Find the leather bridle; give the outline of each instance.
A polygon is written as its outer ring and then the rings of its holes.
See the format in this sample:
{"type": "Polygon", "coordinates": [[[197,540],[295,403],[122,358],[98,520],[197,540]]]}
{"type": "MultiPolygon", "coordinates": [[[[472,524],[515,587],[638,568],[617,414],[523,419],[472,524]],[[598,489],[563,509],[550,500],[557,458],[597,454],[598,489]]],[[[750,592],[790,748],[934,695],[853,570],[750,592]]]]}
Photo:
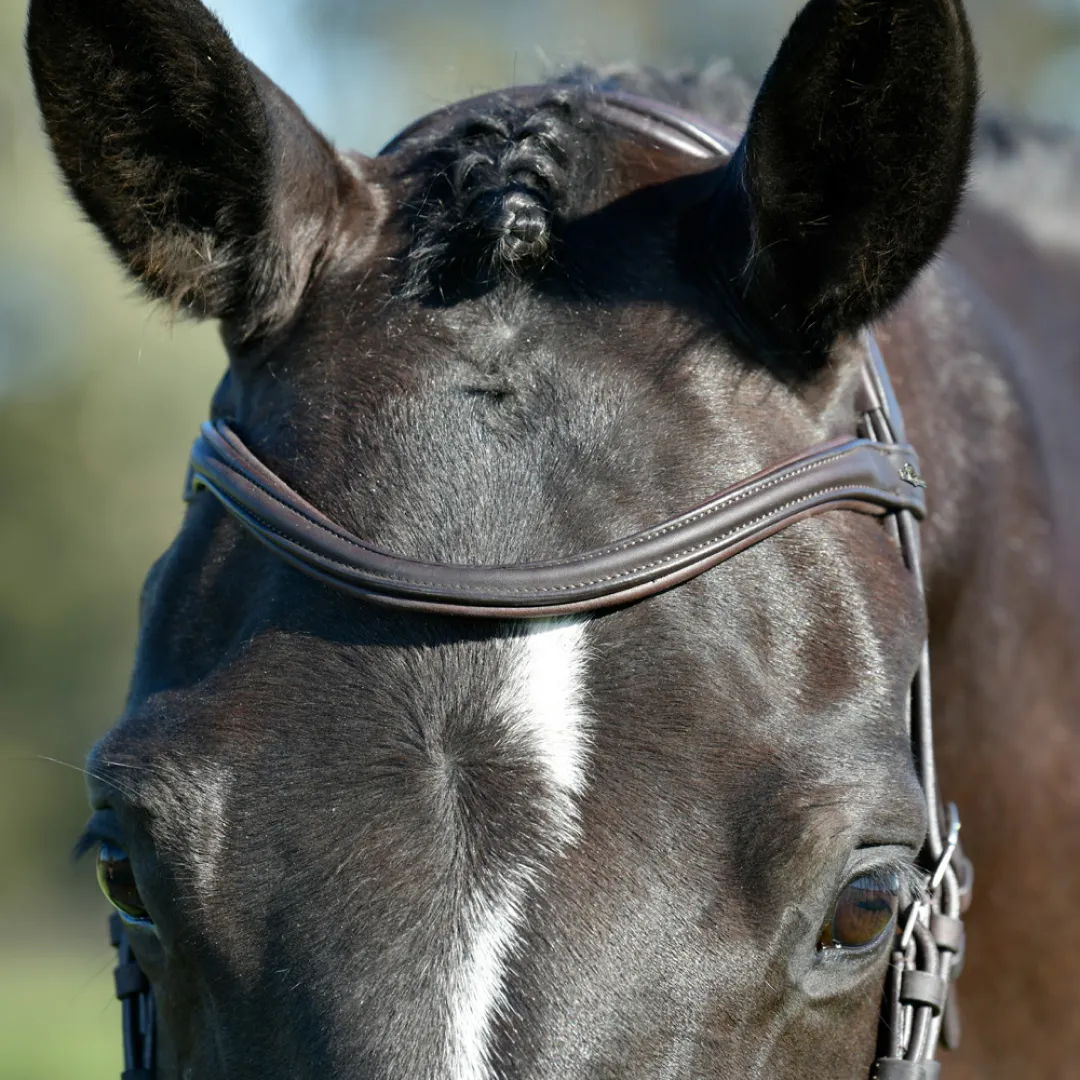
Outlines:
{"type": "MultiPolygon", "coordinates": [[[[298,570],[359,600],[419,613],[509,619],[525,619],[599,611],[625,605],[676,587],[800,520],[830,510],[844,509],[883,517],[919,590],[923,592],[918,521],[925,515],[924,487],[914,450],[906,443],[902,419],[878,344],[866,333],[859,424],[850,437],[821,445],[727,488],[694,509],[634,535],[578,556],[521,564],[487,566],[434,563],[404,557],[370,544],[330,520],[260,461],[226,420],[205,424],[192,449],[185,499],[207,491],[253,536],[298,570]]],[[[924,891],[900,916],[884,994],[879,1052],[871,1077],[877,1080],[934,1080],[938,1075],[937,1046],[955,1047],[960,1035],[952,986],[963,959],[964,935],[961,917],[970,896],[971,868],[959,849],[956,807],[942,808],[934,764],[928,648],[925,644],[910,693],[910,736],[928,811],[928,833],[920,861],[930,878],[924,891]]],[[[701,159],[730,157],[734,142],[683,111],[620,93],[593,93],[586,102],[596,116],[665,146],[701,159]]],[[[121,916],[114,915],[111,939],[120,952],[115,985],[123,1005],[125,1080],[155,1080],[155,1018],[152,991],[130,950],[121,916]]],[[[418,131],[427,132],[504,95],[491,95],[442,110],[401,133],[383,153],[395,151],[418,131]]],[[[510,92],[514,102],[551,92],[549,88],[528,87],[510,92]]]]}

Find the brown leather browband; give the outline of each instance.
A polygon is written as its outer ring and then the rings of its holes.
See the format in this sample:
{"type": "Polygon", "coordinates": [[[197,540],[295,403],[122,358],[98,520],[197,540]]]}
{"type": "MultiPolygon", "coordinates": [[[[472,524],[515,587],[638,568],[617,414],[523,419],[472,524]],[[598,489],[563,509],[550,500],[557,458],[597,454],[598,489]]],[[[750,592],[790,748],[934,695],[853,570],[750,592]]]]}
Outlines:
{"type": "Polygon", "coordinates": [[[192,451],[187,498],[204,489],[210,491],[235,519],[278,555],[315,578],[358,598],[423,612],[508,618],[530,618],[583,612],[616,606],[667,590],[706,571],[761,540],[805,518],[834,508],[879,515],[906,509],[921,517],[925,508],[915,453],[910,446],[856,438],[828,443],[727,488],[702,505],[644,531],[580,555],[523,564],[483,566],[424,562],[392,553],[360,539],[327,518],[256,458],[227,423],[205,423],[192,451]]]}

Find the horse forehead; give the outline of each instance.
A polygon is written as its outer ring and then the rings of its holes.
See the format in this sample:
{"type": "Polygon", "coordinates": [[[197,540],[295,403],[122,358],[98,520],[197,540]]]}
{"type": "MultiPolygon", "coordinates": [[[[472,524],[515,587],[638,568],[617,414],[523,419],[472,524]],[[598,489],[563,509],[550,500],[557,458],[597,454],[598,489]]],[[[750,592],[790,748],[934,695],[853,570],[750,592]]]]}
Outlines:
{"type": "Polygon", "coordinates": [[[160,823],[177,825],[174,839],[195,819],[225,819],[238,792],[249,805],[255,784],[268,802],[301,784],[333,794],[388,768],[404,777],[435,772],[444,780],[463,769],[490,764],[534,773],[542,787],[569,797],[583,791],[590,730],[587,705],[590,644],[587,621],[565,618],[492,625],[466,634],[429,632],[410,620],[414,633],[371,633],[366,641],[334,642],[271,631],[250,645],[202,685],[157,693],[136,704],[96,748],[90,760],[92,798],[101,802],[111,791],[160,823]]]}
{"type": "MultiPolygon", "coordinates": [[[[150,716],[136,717],[98,750],[96,768],[152,806],[150,832],[177,864],[174,875],[195,886],[187,903],[190,917],[211,923],[220,939],[234,943],[227,962],[258,995],[265,957],[252,956],[234,913],[241,906],[248,921],[288,901],[300,873],[313,911],[333,911],[362,888],[369,919],[357,928],[355,908],[340,908],[340,921],[363,943],[368,985],[389,989],[407,968],[416,994],[416,1013],[446,1032],[435,1046],[417,1049],[415,1032],[397,1031],[397,1013],[383,1015],[377,991],[360,1027],[391,1075],[448,1075],[470,1080],[483,1078],[497,1019],[503,1012],[508,959],[525,929],[524,901],[549,860],[579,839],[579,800],[585,789],[591,733],[587,700],[588,624],[581,620],[553,619],[506,627],[497,625],[485,636],[368,645],[352,704],[337,699],[338,715],[317,718],[330,699],[310,701],[312,716],[294,723],[282,701],[257,751],[251,711],[237,728],[236,707],[249,671],[266,668],[267,653],[257,649],[231,672],[215,707],[206,700],[192,724],[154,725],[150,716]],[[166,757],[156,752],[169,726],[178,746],[166,757]],[[232,745],[215,754],[207,729],[232,745]],[[368,714],[350,724],[351,706],[368,714]]],[[[291,915],[287,925],[268,921],[267,938],[287,951],[299,924],[291,915]]]]}

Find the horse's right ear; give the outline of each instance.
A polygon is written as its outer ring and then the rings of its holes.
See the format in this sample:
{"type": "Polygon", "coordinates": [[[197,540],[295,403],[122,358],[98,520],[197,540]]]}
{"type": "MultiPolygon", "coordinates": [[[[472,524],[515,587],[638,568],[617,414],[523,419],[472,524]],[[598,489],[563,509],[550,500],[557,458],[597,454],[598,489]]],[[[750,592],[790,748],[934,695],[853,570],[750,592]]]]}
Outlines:
{"type": "Polygon", "coordinates": [[[359,181],[289,99],[239,53],[218,21],[198,0],[31,0],[26,38],[29,61],[45,125],[61,169],[78,201],[130,270],[150,292],[200,316],[223,318],[236,336],[244,337],[279,326],[293,311],[346,201],[363,197],[359,181]]]}
{"type": "Polygon", "coordinates": [[[834,339],[881,316],[900,297],[944,241],[965,186],[978,93],[975,55],[961,0],[810,0],[796,19],[762,85],[741,144],[720,178],[720,190],[708,211],[711,228],[694,230],[700,245],[708,235],[711,248],[703,257],[718,285],[734,330],[753,349],[770,353],[791,375],[811,375],[824,363],[834,339]]]}

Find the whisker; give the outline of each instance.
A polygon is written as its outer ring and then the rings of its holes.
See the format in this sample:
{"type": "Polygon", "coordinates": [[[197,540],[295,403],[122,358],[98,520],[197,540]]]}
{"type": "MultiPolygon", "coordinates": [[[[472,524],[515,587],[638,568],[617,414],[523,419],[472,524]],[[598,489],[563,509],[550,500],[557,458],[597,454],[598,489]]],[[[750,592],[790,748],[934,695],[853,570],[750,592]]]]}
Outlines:
{"type": "Polygon", "coordinates": [[[128,789],[116,783],[114,779],[105,776],[99,773],[63,760],[40,754],[24,758],[12,758],[7,760],[40,761],[57,765],[79,773],[84,776],[95,779],[104,784],[113,788],[130,797],[134,794],[133,789],[128,789]]]}

